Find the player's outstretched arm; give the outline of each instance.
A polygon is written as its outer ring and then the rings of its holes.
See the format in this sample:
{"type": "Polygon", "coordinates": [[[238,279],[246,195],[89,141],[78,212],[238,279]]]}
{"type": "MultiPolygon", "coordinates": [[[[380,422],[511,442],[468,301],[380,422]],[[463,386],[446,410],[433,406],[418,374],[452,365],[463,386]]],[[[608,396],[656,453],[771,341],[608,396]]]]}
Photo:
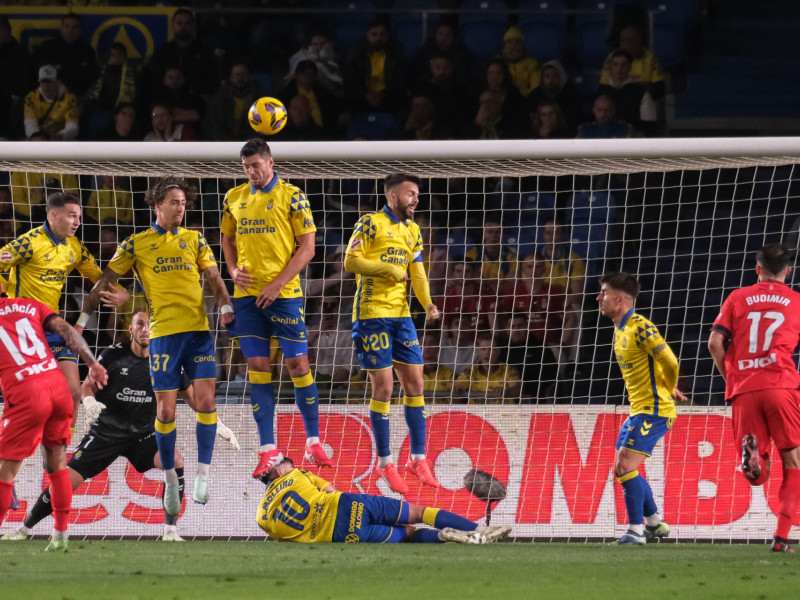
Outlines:
{"type": "Polygon", "coordinates": [[[48,320],[46,327],[48,331],[62,336],[68,346],[74,350],[78,355],[89,366],[89,381],[95,384],[98,388],[102,388],[107,382],[107,373],[105,368],[101,364],[97,362],[87,343],[78,331],[67,323],[63,318],[56,316],[48,320]]]}
{"type": "Polygon", "coordinates": [[[230,297],[219,272],[217,266],[210,266],[203,270],[203,274],[210,286],[214,295],[215,301],[221,312],[220,319],[221,325],[227,327],[234,319],[234,315],[230,297]]]}
{"type": "Polygon", "coordinates": [[[725,353],[725,335],[718,331],[712,330],[709,337],[708,344],[708,348],[716,367],[725,382],[726,380],[726,370],[724,361],[725,353]]]}

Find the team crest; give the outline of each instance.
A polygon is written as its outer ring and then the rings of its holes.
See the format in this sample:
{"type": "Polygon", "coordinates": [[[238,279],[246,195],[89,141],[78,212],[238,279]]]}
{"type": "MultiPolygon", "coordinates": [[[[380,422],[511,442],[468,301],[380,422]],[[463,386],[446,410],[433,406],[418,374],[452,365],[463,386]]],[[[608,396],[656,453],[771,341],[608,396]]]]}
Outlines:
{"type": "Polygon", "coordinates": [[[375,355],[371,355],[370,358],[370,362],[374,365],[378,364],[377,363],[377,358],[375,355]]]}
{"type": "Polygon", "coordinates": [[[393,233],[391,232],[386,232],[386,237],[389,239],[394,239],[393,237],[393,233]]]}
{"type": "Polygon", "coordinates": [[[44,259],[44,261],[49,262],[51,261],[49,254],[45,254],[44,259]]]}
{"type": "Polygon", "coordinates": [[[272,200],[271,199],[268,205],[267,203],[266,210],[272,210],[273,206],[274,205],[272,200]]]}
{"type": "Polygon", "coordinates": [[[182,238],[179,243],[179,247],[183,250],[185,250],[187,247],[185,242],[182,238]]]}
{"type": "Polygon", "coordinates": [[[70,253],[69,260],[70,263],[74,263],[75,261],[74,255],[71,251],[70,253]]]}

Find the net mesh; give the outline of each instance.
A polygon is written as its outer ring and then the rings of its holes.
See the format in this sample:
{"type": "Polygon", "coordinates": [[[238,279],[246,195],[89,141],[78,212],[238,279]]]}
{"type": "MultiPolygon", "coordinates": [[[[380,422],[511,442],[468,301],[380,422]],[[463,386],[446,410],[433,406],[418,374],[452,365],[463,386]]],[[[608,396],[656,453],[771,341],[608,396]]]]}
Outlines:
{"type": "MultiPolygon", "coordinates": [[[[628,411],[619,370],[613,361],[611,323],[597,311],[598,278],[609,269],[636,274],[643,288],[636,309],[655,323],[680,360],[680,388],[690,397],[674,427],[647,462],[646,473],[662,513],[678,539],[765,539],[774,525],[780,469],[765,488],[750,488],[737,472],[740,461],[723,398],[724,386],[706,349],[707,333],[726,294],[754,281],[754,253],[763,243],[780,240],[796,248],[800,220],[794,155],[637,158],[481,158],[430,159],[426,155],[398,160],[282,159],[276,143],[276,173],[305,190],[317,224],[316,256],[303,275],[311,358],[321,397],[321,439],[335,458],[335,467],[321,473],[342,491],[393,495],[378,474],[367,409],[369,390],[354,353],[349,329],[355,279],[342,268],[342,253],[358,217],[383,205],[381,178],[393,171],[408,171],[424,177],[422,200],[416,219],[422,230],[432,295],[443,317],[430,325],[412,295],[411,306],[425,358],[429,457],[443,488],[424,488],[406,474],[409,501],[453,510],[476,520],[486,518],[486,502],[464,488],[464,475],[478,468],[507,486],[506,498],[492,504],[491,523],[513,525],[516,538],[585,540],[618,538],[627,528],[621,489],[612,476],[615,439],[628,411]]],[[[176,150],[174,160],[0,160],[0,168],[8,171],[8,191],[0,191],[0,234],[3,244],[44,221],[43,200],[50,191],[65,190],[81,195],[85,220],[78,234],[104,267],[125,235],[149,226],[152,217],[142,198],[157,176],[178,174],[190,178],[199,191],[196,209],[187,216],[185,226],[202,230],[220,261],[220,206],[226,190],[245,181],[237,160],[180,160],[176,150]]],[[[212,498],[207,506],[187,505],[178,525],[183,536],[262,537],[254,516],[264,486],[250,478],[258,447],[243,356],[218,325],[218,310],[208,289],[205,302],[217,345],[219,414],[243,444],[240,454],[218,440],[212,473],[212,498]]],[[[157,536],[163,521],[157,471],[142,476],[122,459],[77,491],[72,536],[157,536]]],[[[300,461],[305,438],[288,371],[275,366],[278,446],[300,461]]],[[[125,338],[129,306],[118,312],[102,309],[86,336],[97,348],[125,338]]],[[[23,468],[17,488],[24,504],[8,521],[20,521],[42,487],[42,475],[34,459],[23,468]]],[[[187,406],[178,407],[178,445],[186,457],[188,487],[195,462],[194,420],[187,406]]],[[[400,405],[391,412],[392,452],[401,468],[408,456],[409,443],[400,405]]],[[[70,275],[62,302],[66,318],[73,323],[89,285],[70,275]]]]}

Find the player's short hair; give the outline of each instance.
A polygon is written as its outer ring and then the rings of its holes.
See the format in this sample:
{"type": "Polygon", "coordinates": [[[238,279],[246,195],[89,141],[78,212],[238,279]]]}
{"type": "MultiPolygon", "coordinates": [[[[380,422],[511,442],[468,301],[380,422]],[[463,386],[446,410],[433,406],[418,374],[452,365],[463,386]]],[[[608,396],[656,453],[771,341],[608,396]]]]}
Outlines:
{"type": "Polygon", "coordinates": [[[294,464],[291,458],[285,456],[282,461],[279,462],[266,473],[260,477],[261,481],[266,485],[269,485],[270,482],[277,478],[277,471],[278,467],[284,464],[289,463],[294,469],[294,464]]]}
{"type": "Polygon", "coordinates": [[[600,280],[601,284],[605,283],[608,287],[628,295],[635,300],[641,291],[641,286],[636,278],[628,273],[620,272],[616,272],[603,275],[600,280]]]}
{"type": "Polygon", "coordinates": [[[761,266],[763,270],[772,275],[777,276],[785,270],[791,261],[791,254],[785,245],[781,243],[771,243],[765,245],[757,251],[756,256],[757,264],[761,266]]]}
{"type": "Polygon", "coordinates": [[[149,312],[148,308],[146,304],[141,304],[136,306],[133,310],[131,314],[131,318],[140,313],[143,313],[149,320],[149,312]]]}
{"type": "Polygon", "coordinates": [[[421,188],[422,179],[416,176],[408,173],[394,173],[387,176],[384,180],[384,193],[387,195],[396,187],[406,182],[410,182],[414,184],[419,188],[421,188]]]}
{"type": "Polygon", "coordinates": [[[46,211],[48,212],[51,210],[61,208],[69,204],[75,204],[79,206],[81,205],[79,197],[74,194],[63,192],[54,192],[47,197],[46,204],[46,211]]]}
{"type": "Polygon", "coordinates": [[[157,180],[154,186],[148,189],[145,195],[145,202],[152,208],[163,203],[168,193],[172,189],[179,189],[185,193],[187,211],[193,209],[196,196],[196,191],[187,181],[182,178],[169,176],[157,180]]]}
{"type": "Polygon", "coordinates": [[[266,141],[260,138],[250,138],[240,150],[240,159],[248,158],[255,155],[259,155],[263,158],[271,157],[271,151],[266,141]]]}

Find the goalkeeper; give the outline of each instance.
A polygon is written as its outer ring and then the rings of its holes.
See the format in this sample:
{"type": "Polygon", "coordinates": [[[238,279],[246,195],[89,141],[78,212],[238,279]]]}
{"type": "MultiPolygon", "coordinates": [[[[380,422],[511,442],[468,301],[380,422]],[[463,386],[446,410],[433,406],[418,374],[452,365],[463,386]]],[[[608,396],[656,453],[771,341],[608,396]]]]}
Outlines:
{"type": "MultiPolygon", "coordinates": [[[[135,309],[129,329],[131,342],[110,346],[104,350],[97,361],[107,368],[109,376],[107,386],[100,390],[87,379],[81,386],[86,421],[92,424],[90,430],[80,443],[67,465],[73,491],[86,480],[96,476],[120,456],[127,458],[138,472],[143,473],[153,468],[162,468],[155,437],[154,427],[156,407],[149,371],[149,320],[145,307],[135,309]]],[[[21,527],[16,532],[3,536],[4,540],[21,540],[31,534],[31,529],[53,511],[50,499],[51,491],[48,486],[41,494],[21,527]]],[[[162,541],[183,542],[177,531],[177,515],[171,515],[165,511],[165,523],[162,541]]],[[[216,434],[230,442],[238,452],[239,444],[232,432],[218,419],[216,434]]],[[[175,449],[175,460],[182,501],[184,485],[182,455],[175,449]]],[[[189,379],[184,376],[182,396],[190,406],[193,400],[189,379]]]]}
{"type": "Polygon", "coordinates": [[[310,543],[323,542],[367,543],[398,543],[402,542],[435,543],[450,541],[467,544],[483,544],[496,541],[509,535],[511,528],[506,526],[477,525],[465,518],[448,511],[416,505],[400,500],[375,495],[342,493],[336,490],[333,485],[313,473],[295,468],[291,459],[285,458],[260,479],[268,486],[257,512],[257,522],[275,540],[310,543]],[[425,523],[434,529],[413,527],[417,523],[425,523]]]}

